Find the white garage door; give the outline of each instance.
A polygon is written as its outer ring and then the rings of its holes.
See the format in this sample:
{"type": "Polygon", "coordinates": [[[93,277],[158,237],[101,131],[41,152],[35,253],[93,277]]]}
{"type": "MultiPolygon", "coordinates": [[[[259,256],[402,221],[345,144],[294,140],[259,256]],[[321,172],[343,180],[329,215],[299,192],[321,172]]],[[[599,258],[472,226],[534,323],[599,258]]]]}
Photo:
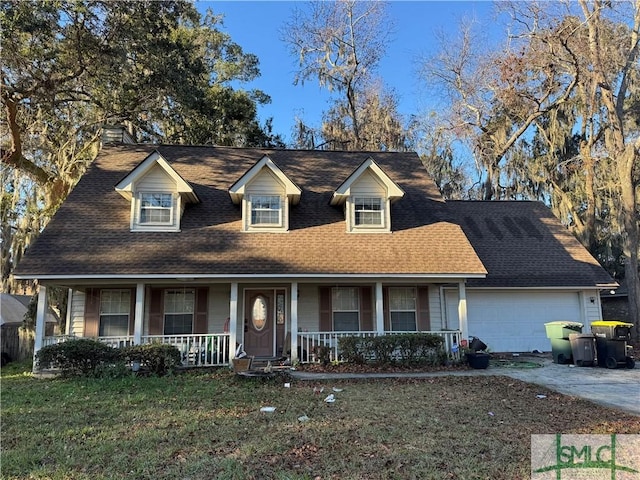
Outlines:
{"type": "MultiPolygon", "coordinates": [[[[512,352],[551,351],[551,345],[545,330],[545,323],[558,320],[581,322],[579,299],[578,293],[552,292],[471,291],[467,289],[468,331],[470,337],[475,336],[483,340],[493,352],[512,352]]],[[[446,291],[446,300],[448,328],[458,328],[458,295],[457,291],[446,291]]]]}

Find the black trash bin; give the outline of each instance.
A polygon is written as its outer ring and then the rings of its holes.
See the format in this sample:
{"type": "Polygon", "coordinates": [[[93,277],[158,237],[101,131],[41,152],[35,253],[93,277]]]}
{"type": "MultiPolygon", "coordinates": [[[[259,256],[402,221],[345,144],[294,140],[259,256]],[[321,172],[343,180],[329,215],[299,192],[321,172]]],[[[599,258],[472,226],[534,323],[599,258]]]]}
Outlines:
{"type": "Polygon", "coordinates": [[[569,338],[572,350],[573,361],[576,366],[583,367],[594,366],[596,362],[596,340],[593,334],[570,334],[569,338]]]}
{"type": "Polygon", "coordinates": [[[582,333],[583,324],[577,322],[563,321],[545,322],[545,327],[547,336],[550,340],[551,344],[554,363],[561,364],[565,364],[572,363],[573,359],[571,344],[569,338],[570,334],[582,333]]]}
{"type": "Polygon", "coordinates": [[[633,324],[617,321],[597,321],[591,323],[591,330],[596,339],[596,353],[598,366],[613,369],[623,366],[630,369],[635,367],[635,361],[628,351],[627,341],[630,337],[630,331],[633,324]]]}

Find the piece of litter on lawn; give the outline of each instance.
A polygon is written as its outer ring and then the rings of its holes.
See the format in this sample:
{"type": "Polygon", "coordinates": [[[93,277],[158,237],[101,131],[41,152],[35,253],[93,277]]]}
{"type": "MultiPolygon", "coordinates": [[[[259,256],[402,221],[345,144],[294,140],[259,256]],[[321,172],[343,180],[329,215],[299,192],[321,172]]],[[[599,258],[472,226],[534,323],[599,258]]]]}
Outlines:
{"type": "Polygon", "coordinates": [[[291,384],[289,383],[284,383],[284,388],[290,388],[291,386],[291,384]]]}
{"type": "Polygon", "coordinates": [[[302,422],[306,422],[310,420],[310,419],[307,415],[303,415],[299,417],[298,416],[298,421],[302,422]]]}
{"type": "Polygon", "coordinates": [[[335,396],[333,394],[329,394],[324,400],[324,402],[331,403],[335,402],[335,396]]]}
{"type": "Polygon", "coordinates": [[[341,392],[344,390],[340,388],[333,387],[332,390],[335,392],[341,392]]]}
{"type": "Polygon", "coordinates": [[[546,398],[546,395],[539,394],[535,396],[538,398],[541,399],[546,398]]]}
{"type": "Polygon", "coordinates": [[[493,416],[494,416],[494,413],[492,412],[488,412],[488,415],[493,416]]]}
{"type": "Polygon", "coordinates": [[[270,406],[260,407],[260,412],[267,413],[272,413],[277,409],[274,407],[270,406]]]}
{"type": "Polygon", "coordinates": [[[574,368],[576,366],[573,364],[569,364],[570,369],[571,368],[574,368]]]}
{"type": "Polygon", "coordinates": [[[314,387],[313,391],[315,395],[323,392],[324,391],[324,387],[314,387]]]}
{"type": "Polygon", "coordinates": [[[515,357],[519,357],[520,354],[518,353],[513,353],[512,356],[515,357]]]}

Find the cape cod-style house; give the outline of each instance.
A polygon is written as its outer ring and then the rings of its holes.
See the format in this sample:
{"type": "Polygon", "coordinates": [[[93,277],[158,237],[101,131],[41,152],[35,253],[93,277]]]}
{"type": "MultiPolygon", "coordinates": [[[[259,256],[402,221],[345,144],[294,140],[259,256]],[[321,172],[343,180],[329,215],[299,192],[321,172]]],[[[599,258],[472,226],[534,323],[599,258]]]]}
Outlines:
{"type": "Polygon", "coordinates": [[[35,348],[73,336],[98,338],[113,345],[159,341],[179,346],[186,365],[219,365],[228,363],[239,343],[250,356],[291,355],[293,360],[312,361],[315,345],[330,346],[333,358],[339,358],[337,338],[346,335],[378,335],[391,332],[430,331],[445,337],[447,349],[470,336],[478,336],[494,351],[550,350],[543,323],[554,320],[589,321],[601,319],[600,291],[616,285],[596,261],[541,203],[445,201],[414,153],[314,151],[219,147],[119,144],[105,146],[43,232],[27,252],[14,274],[19,279],[37,279],[40,286],[35,348]],[[52,284],[70,289],[66,337],[45,337],[46,288],[52,284]]]}

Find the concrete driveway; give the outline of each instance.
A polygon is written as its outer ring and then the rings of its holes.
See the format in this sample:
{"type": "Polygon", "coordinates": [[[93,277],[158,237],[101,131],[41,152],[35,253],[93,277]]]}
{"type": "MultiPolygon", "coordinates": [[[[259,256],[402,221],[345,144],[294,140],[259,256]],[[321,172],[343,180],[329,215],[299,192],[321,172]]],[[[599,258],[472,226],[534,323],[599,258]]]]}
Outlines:
{"type": "Polygon", "coordinates": [[[470,370],[435,372],[385,373],[315,373],[300,371],[291,372],[294,377],[301,380],[324,380],[358,378],[425,378],[437,376],[476,376],[497,375],[506,376],[530,383],[537,384],[567,395],[580,397],[605,406],[619,409],[640,416],[640,366],[633,369],[620,368],[616,369],[610,369],[595,367],[579,367],[554,364],[549,358],[535,358],[536,362],[543,364],[541,368],[499,368],[490,366],[487,370],[470,370]]]}
{"type": "Polygon", "coordinates": [[[541,368],[524,369],[510,368],[502,368],[494,370],[496,374],[504,375],[530,383],[538,384],[564,394],[581,397],[596,403],[635,414],[640,416],[640,368],[629,369],[625,368],[611,369],[592,367],[579,367],[555,364],[547,360],[541,368]]]}

